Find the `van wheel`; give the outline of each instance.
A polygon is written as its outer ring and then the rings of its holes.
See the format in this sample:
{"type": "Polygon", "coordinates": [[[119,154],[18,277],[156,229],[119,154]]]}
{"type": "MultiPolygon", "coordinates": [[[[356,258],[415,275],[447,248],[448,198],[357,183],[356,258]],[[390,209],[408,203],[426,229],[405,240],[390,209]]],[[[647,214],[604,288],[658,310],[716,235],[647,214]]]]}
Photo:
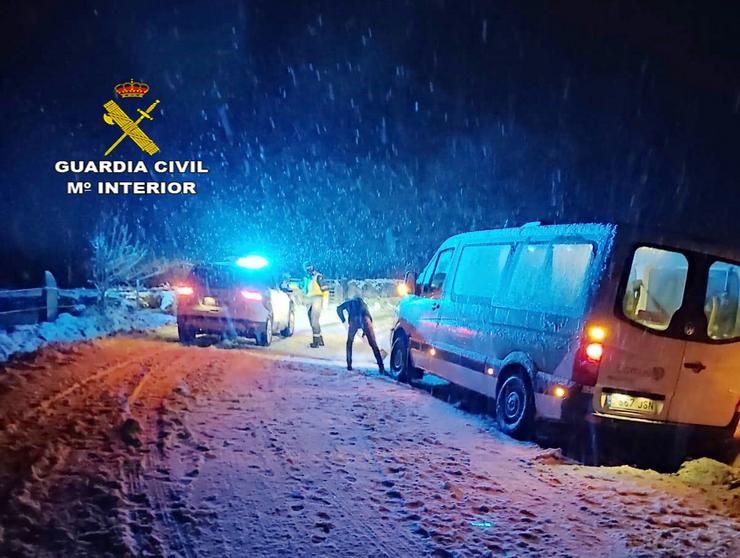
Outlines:
{"type": "Polygon", "coordinates": [[[514,373],[505,380],[496,397],[496,418],[499,429],[504,433],[514,438],[523,439],[531,435],[534,422],[534,398],[530,386],[521,373],[514,373]]]}
{"type": "Polygon", "coordinates": [[[293,305],[291,304],[289,312],[288,324],[281,332],[282,337],[289,337],[294,334],[295,326],[295,310],[293,305]]]}
{"type": "Polygon", "coordinates": [[[390,360],[390,374],[396,381],[407,383],[409,380],[409,358],[408,341],[405,335],[401,334],[394,339],[391,351],[390,360]]]}
{"type": "Polygon", "coordinates": [[[257,333],[257,344],[261,346],[270,346],[272,341],[273,335],[273,330],[272,332],[273,325],[272,318],[273,317],[269,316],[266,321],[263,331],[257,333]]]}
{"type": "Polygon", "coordinates": [[[178,324],[178,335],[179,341],[183,344],[187,345],[193,343],[195,339],[195,333],[194,329],[185,325],[178,324]]]}

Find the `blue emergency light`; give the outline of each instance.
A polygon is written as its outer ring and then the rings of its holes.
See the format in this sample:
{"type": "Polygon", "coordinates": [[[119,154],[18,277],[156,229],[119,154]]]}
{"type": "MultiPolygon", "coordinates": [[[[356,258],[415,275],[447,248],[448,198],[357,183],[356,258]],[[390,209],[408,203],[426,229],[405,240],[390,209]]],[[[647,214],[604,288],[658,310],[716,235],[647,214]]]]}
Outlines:
{"type": "Polygon", "coordinates": [[[269,265],[268,259],[258,255],[249,255],[249,256],[238,258],[235,265],[248,269],[261,269],[269,265]]]}

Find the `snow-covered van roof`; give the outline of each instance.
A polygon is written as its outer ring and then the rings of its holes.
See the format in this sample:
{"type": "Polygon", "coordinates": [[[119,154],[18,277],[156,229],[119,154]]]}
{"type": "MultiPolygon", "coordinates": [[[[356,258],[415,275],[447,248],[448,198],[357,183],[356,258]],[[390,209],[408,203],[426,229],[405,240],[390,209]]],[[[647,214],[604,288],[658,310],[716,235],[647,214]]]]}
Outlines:
{"type": "Polygon", "coordinates": [[[703,253],[735,262],[740,262],[740,248],[727,243],[698,239],[683,234],[614,223],[580,223],[544,225],[535,222],[516,227],[475,231],[457,234],[449,238],[443,243],[442,248],[456,246],[461,243],[489,242],[499,240],[513,241],[522,240],[545,240],[555,238],[581,238],[600,243],[618,234],[622,241],[658,245],[703,253]]]}
{"type": "Polygon", "coordinates": [[[462,242],[466,243],[489,242],[497,240],[525,240],[550,239],[554,237],[565,238],[581,238],[599,243],[606,240],[616,232],[616,225],[600,223],[583,223],[548,225],[541,225],[536,222],[518,227],[485,230],[462,233],[451,237],[444,242],[443,247],[455,246],[462,242]]]}

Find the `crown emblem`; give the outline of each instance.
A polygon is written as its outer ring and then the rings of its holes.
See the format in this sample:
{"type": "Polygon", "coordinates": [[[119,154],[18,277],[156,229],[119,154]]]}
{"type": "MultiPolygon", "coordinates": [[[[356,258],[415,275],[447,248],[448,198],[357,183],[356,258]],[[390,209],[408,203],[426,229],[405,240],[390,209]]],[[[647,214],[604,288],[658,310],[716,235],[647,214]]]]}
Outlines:
{"type": "Polygon", "coordinates": [[[114,87],[115,91],[121,98],[137,97],[141,98],[149,91],[149,87],[146,83],[135,82],[132,78],[130,81],[119,84],[114,87]]]}

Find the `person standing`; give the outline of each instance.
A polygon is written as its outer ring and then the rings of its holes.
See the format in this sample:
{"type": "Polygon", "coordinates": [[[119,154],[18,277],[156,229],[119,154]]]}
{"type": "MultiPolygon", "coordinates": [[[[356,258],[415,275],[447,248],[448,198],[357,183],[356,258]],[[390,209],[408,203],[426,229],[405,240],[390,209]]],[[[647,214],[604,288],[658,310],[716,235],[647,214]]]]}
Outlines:
{"type": "Polygon", "coordinates": [[[357,331],[361,329],[372,350],[381,373],[385,373],[383,357],[377,343],[374,331],[372,317],[366,304],[361,297],[355,297],[346,301],[337,307],[337,313],[342,323],[345,323],[345,310],[348,316],[348,335],[346,345],[347,370],[352,370],[352,352],[354,339],[357,331]]]}
{"type": "Polygon", "coordinates": [[[307,276],[304,282],[304,293],[306,297],[307,308],[309,321],[311,325],[313,337],[312,342],[309,346],[312,348],[318,348],[324,345],[320,324],[320,318],[324,303],[325,294],[328,294],[329,288],[321,274],[314,268],[313,264],[306,262],[304,266],[307,276]]]}

